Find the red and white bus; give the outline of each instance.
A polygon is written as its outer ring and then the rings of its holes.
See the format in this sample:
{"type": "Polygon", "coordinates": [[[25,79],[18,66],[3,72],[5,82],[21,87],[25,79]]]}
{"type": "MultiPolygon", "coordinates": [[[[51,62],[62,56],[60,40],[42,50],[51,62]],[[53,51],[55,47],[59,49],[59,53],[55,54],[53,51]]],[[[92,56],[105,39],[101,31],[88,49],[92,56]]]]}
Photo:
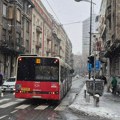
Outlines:
{"type": "Polygon", "coordinates": [[[70,74],[71,74],[71,67],[59,58],[57,57],[50,57],[32,56],[23,55],[25,56],[19,56],[17,60],[17,73],[16,78],[15,93],[15,97],[17,98],[21,98],[28,99],[35,98],[51,100],[61,100],[68,91],[70,88],[72,84],[72,78],[70,74]]]}

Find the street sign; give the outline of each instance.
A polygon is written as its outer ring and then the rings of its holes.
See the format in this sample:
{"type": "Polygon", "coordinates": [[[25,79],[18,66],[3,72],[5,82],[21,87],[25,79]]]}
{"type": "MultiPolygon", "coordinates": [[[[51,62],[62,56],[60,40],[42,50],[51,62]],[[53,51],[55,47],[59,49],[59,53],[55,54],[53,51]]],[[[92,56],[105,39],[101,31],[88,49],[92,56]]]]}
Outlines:
{"type": "Polygon", "coordinates": [[[92,71],[92,64],[88,63],[87,66],[88,71],[92,71]]]}
{"type": "MultiPolygon", "coordinates": [[[[99,71],[101,66],[101,62],[98,60],[96,60],[95,63],[95,70],[98,71],[99,71]]],[[[87,67],[88,71],[93,71],[94,69],[93,67],[92,69],[92,64],[88,62],[87,67]]]]}
{"type": "Polygon", "coordinates": [[[95,65],[96,71],[99,71],[100,70],[101,62],[98,60],[96,60],[95,65]]]}

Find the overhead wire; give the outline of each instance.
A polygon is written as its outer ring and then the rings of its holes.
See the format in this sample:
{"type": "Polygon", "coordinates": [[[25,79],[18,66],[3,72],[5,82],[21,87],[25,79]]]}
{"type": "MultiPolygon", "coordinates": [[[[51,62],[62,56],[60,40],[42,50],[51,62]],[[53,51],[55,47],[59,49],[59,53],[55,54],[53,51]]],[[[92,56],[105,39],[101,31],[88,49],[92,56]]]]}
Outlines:
{"type": "Polygon", "coordinates": [[[48,1],[49,0],[46,0],[47,3],[55,15],[59,22],[61,24],[60,20],[54,11],[52,7],[48,1]]]}
{"type": "Polygon", "coordinates": [[[60,21],[60,20],[56,14],[52,7],[48,1],[49,0],[46,0],[47,3],[52,11],[55,15],[60,24],[60,25],[64,26],[65,25],[69,25],[73,24],[82,23],[82,21],[71,22],[69,23],[62,24],[60,21]]]}
{"type": "Polygon", "coordinates": [[[77,22],[73,22],[62,24],[63,25],[68,25],[75,24],[82,23],[82,21],[75,21],[77,22]]]}

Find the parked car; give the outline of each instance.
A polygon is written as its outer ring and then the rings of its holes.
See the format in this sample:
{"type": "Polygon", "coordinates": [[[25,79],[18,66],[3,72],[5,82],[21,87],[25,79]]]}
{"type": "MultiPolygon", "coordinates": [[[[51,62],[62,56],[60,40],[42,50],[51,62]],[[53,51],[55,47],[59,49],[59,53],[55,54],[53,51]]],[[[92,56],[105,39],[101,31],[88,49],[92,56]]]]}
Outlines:
{"type": "Polygon", "coordinates": [[[15,90],[15,85],[16,77],[14,76],[15,77],[10,77],[10,78],[4,81],[1,87],[1,91],[4,92],[8,91],[9,92],[14,92],[15,90]]]}

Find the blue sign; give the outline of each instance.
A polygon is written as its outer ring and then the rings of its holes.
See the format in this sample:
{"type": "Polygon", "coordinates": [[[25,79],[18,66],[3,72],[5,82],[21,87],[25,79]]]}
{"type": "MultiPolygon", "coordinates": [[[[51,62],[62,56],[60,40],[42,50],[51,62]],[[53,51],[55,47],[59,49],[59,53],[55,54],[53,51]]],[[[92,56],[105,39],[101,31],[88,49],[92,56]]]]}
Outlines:
{"type": "Polygon", "coordinates": [[[88,63],[87,66],[88,71],[92,71],[92,64],[88,63]]]}
{"type": "Polygon", "coordinates": [[[97,71],[99,71],[101,66],[101,62],[98,60],[96,60],[95,67],[97,71]]]}

